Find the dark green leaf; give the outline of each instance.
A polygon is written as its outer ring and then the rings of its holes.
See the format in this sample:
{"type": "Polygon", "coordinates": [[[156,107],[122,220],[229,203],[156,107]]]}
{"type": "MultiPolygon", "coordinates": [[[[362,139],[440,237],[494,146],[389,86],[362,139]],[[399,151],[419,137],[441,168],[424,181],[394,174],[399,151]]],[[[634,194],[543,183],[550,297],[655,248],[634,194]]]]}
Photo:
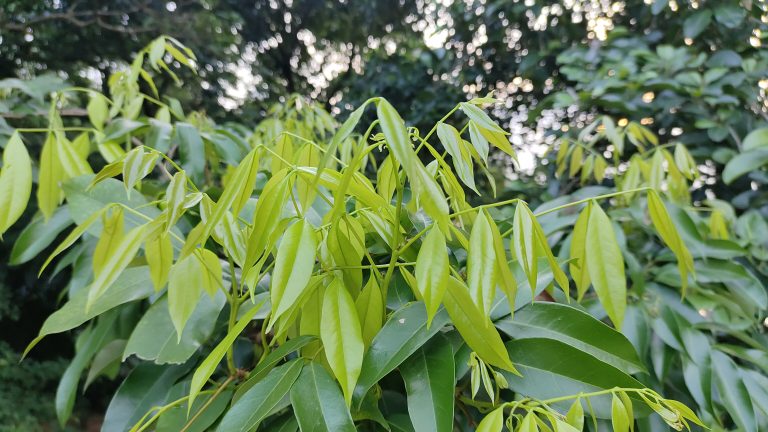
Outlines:
{"type": "Polygon", "coordinates": [[[301,373],[291,389],[290,396],[294,411],[302,432],[355,432],[356,428],[338,385],[322,366],[315,362],[311,362],[303,368],[301,373]]]}
{"type": "Polygon", "coordinates": [[[453,428],[453,420],[455,373],[453,351],[450,344],[444,337],[437,336],[420,348],[400,366],[400,370],[406,385],[408,408],[415,431],[419,432],[440,431],[451,432],[453,428]]]}

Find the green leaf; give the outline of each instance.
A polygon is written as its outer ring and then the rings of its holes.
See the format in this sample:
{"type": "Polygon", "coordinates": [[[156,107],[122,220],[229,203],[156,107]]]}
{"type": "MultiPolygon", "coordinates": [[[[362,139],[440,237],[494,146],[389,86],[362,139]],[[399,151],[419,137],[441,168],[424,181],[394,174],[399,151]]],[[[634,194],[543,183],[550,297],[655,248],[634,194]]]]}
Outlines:
{"type": "Polygon", "coordinates": [[[487,165],[488,161],[489,149],[489,144],[488,140],[484,137],[476,123],[470,120],[469,125],[470,139],[473,146],[480,156],[480,157],[487,165]]]}
{"type": "Polygon", "coordinates": [[[339,387],[321,365],[315,362],[311,362],[302,369],[301,373],[291,389],[290,396],[292,406],[302,432],[314,431],[341,432],[355,432],[356,429],[339,387]]]}
{"type": "Polygon", "coordinates": [[[768,128],[764,127],[751,131],[744,139],[742,143],[742,148],[744,151],[748,151],[760,148],[764,148],[768,147],[768,128]]]}
{"type": "Polygon", "coordinates": [[[487,130],[498,133],[504,133],[504,130],[489,117],[484,111],[474,104],[464,102],[460,104],[461,110],[475,123],[480,127],[487,130]]]}
{"type": "Polygon", "coordinates": [[[472,157],[459,133],[453,126],[440,122],[437,127],[437,134],[446,151],[451,155],[456,173],[465,185],[480,195],[475,185],[472,157]]]}
{"type": "Polygon", "coordinates": [[[571,261],[569,264],[569,270],[577,288],[577,300],[581,300],[591,284],[588,268],[588,262],[586,250],[586,237],[588,224],[590,213],[590,205],[587,205],[580,213],[573,229],[570,246],[570,255],[571,261]]]}
{"type": "Polygon", "coordinates": [[[226,413],[222,419],[217,429],[221,432],[247,432],[257,429],[259,424],[267,417],[273,413],[287,406],[289,392],[302,371],[303,362],[297,359],[274,369],[260,382],[247,391],[226,413]]]}
{"type": "Polygon", "coordinates": [[[106,97],[100,93],[96,92],[91,92],[89,101],[87,105],[87,113],[90,121],[97,130],[102,130],[105,123],[109,117],[109,112],[108,103],[106,97]]]}
{"type": "Polygon", "coordinates": [[[279,363],[287,356],[295,351],[299,350],[310,343],[316,341],[316,336],[304,335],[289,340],[271,351],[264,359],[260,361],[250,373],[247,380],[238,386],[233,398],[234,403],[249,389],[259,382],[279,363]]]}
{"type": "Polygon", "coordinates": [[[362,337],[366,347],[370,346],[371,342],[382,327],[384,311],[384,305],[382,293],[375,277],[371,276],[355,302],[359,320],[360,320],[362,337]]]}
{"type": "Polygon", "coordinates": [[[169,273],[168,294],[168,305],[171,319],[176,330],[178,342],[180,341],[185,326],[189,318],[197,305],[201,292],[206,291],[205,282],[209,280],[208,273],[201,260],[198,254],[192,254],[180,260],[174,264],[169,273]]]}
{"type": "Polygon", "coordinates": [[[455,373],[453,351],[449,342],[443,337],[436,337],[419,349],[401,365],[400,370],[406,385],[408,409],[415,431],[419,432],[438,431],[452,432],[453,424],[455,373]]]}
{"type": "Polygon", "coordinates": [[[567,423],[575,428],[579,431],[583,431],[584,421],[584,410],[582,405],[581,398],[577,398],[568,410],[566,414],[566,419],[567,423]]]}
{"type": "Polygon", "coordinates": [[[510,268],[507,253],[498,227],[488,214],[484,211],[489,227],[490,227],[493,240],[493,246],[495,257],[497,282],[504,292],[508,301],[510,311],[514,311],[518,288],[516,279],[510,268]]]}
{"type": "Polygon", "coordinates": [[[476,307],[472,300],[467,287],[460,281],[450,276],[444,301],[444,305],[453,324],[469,347],[478,354],[481,359],[489,364],[516,374],[518,372],[512,363],[499,334],[490,321],[489,317],[476,307]]]}
{"type": "Polygon", "coordinates": [[[722,174],[722,177],[725,184],[730,184],[735,180],[743,175],[756,170],[768,164],[768,148],[761,147],[753,150],[745,151],[737,155],[726,164],[722,174]]]}
{"type": "Polygon", "coordinates": [[[217,317],[226,303],[226,298],[223,293],[219,293],[212,299],[203,294],[198,298],[196,306],[189,319],[179,340],[168,310],[168,297],[165,296],[153,304],[137,323],[130,336],[122,357],[124,359],[133,354],[143,360],[150,360],[157,364],[164,364],[169,363],[180,364],[186,361],[206,342],[213,332],[217,317]]]}
{"type": "Polygon", "coordinates": [[[97,299],[105,293],[129,265],[137,253],[146,236],[147,226],[143,225],[135,228],[128,232],[118,241],[113,250],[109,251],[109,255],[105,260],[102,267],[97,274],[94,275],[94,280],[88,289],[88,297],[86,309],[90,308],[94,304],[97,299]]]}
{"type": "Polygon", "coordinates": [[[233,327],[229,331],[222,341],[212,350],[195,371],[192,378],[190,386],[189,399],[190,406],[194,404],[194,400],[198,396],[200,391],[211,376],[220,362],[224,357],[229,348],[250,322],[263,303],[262,301],[244,313],[233,327]]]}
{"type": "Polygon", "coordinates": [[[334,279],[326,289],[323,300],[320,335],[328,362],[332,371],[341,385],[347,405],[351,404],[352,395],[361,371],[363,360],[364,346],[359,321],[353,300],[349,293],[339,279],[334,279]]]}
{"type": "MultiPolygon", "coordinates": [[[[509,354],[513,358],[522,376],[501,372],[508,381],[510,389],[536,399],[547,399],[567,395],[575,395],[581,392],[585,393],[609,389],[616,387],[631,388],[643,388],[642,384],[628,375],[584,352],[556,340],[531,338],[512,341],[506,344],[509,354]]],[[[610,418],[611,413],[610,397],[599,396],[590,398],[598,418],[610,418]]],[[[565,411],[569,405],[565,402],[553,404],[554,407],[565,411]]]]}
{"type": "Polygon", "coordinates": [[[513,243],[516,257],[528,278],[529,284],[532,289],[536,286],[537,268],[537,256],[535,235],[533,226],[534,220],[530,211],[525,203],[521,201],[516,205],[513,221],[513,243]]]}
{"type": "MultiPolygon", "coordinates": [[[[0,173],[0,236],[11,226],[15,223],[22,214],[27,205],[31,193],[32,181],[32,174],[31,159],[17,131],[13,133],[7,144],[3,153],[2,169],[0,173]]],[[[53,212],[46,212],[46,219],[50,218],[53,212]]]]}
{"type": "Polygon", "coordinates": [[[755,415],[750,395],[742,379],[739,374],[739,370],[735,363],[726,355],[719,351],[715,350],[711,352],[712,369],[720,396],[723,404],[735,423],[745,432],[756,432],[757,430],[755,415]]]}
{"type": "Polygon", "coordinates": [[[426,236],[422,244],[417,257],[415,269],[416,286],[427,308],[427,326],[430,325],[442,301],[445,291],[449,274],[449,265],[445,237],[437,227],[433,227],[426,236]]]}
{"type": "Polygon", "coordinates": [[[712,17],[712,12],[708,8],[694,13],[687,18],[686,19],[683,24],[683,34],[685,38],[694,39],[704,31],[710,24],[712,17]]]}
{"type": "Polygon", "coordinates": [[[41,214],[37,214],[27,226],[22,231],[14,243],[9,260],[9,264],[13,265],[17,265],[25,263],[33,259],[45,250],[58,236],[63,231],[72,224],[72,220],[69,215],[69,211],[66,205],[58,208],[47,222],[41,214]]]}
{"type": "Polygon", "coordinates": [[[55,398],[55,411],[60,424],[63,428],[71,415],[81,375],[99,349],[103,347],[108,340],[114,336],[113,327],[118,314],[106,314],[95,326],[89,328],[78,336],[77,353],[64,372],[57,387],[55,398]]]}
{"type": "MultiPolygon", "coordinates": [[[[182,403],[169,409],[164,412],[157,422],[155,432],[180,432],[191,420],[192,422],[184,432],[205,432],[210,431],[213,424],[229,406],[232,394],[232,390],[226,389],[220,393],[212,400],[213,394],[208,394],[203,396],[197,400],[190,410],[187,403],[182,403]],[[187,412],[198,413],[204,406],[205,408],[198,417],[193,420],[191,416],[187,417],[187,412]]],[[[189,382],[185,381],[174,386],[168,395],[167,400],[172,401],[182,398],[187,392],[189,382]]]]}
{"type": "Polygon", "coordinates": [[[476,218],[470,234],[467,261],[467,280],[472,300],[479,310],[485,315],[489,315],[495,295],[497,262],[493,244],[493,233],[486,213],[483,209],[476,218]]]}
{"type": "Polygon", "coordinates": [[[629,420],[627,416],[627,411],[624,405],[619,397],[615,393],[612,395],[611,410],[611,419],[613,430],[616,432],[629,432],[629,420]]]}
{"type": "Polygon", "coordinates": [[[119,432],[128,430],[141,419],[144,414],[153,407],[163,405],[170,390],[174,383],[189,369],[187,365],[167,366],[161,366],[147,363],[143,363],[134,368],[120,385],[110,402],[105,414],[101,430],[119,432]]]}
{"type": "MultiPolygon", "coordinates": [[[[37,194],[38,207],[47,220],[51,217],[54,211],[58,206],[61,201],[62,195],[59,183],[67,177],[56,151],[56,141],[53,134],[48,134],[42,149],[39,162],[39,172],[37,194]]],[[[10,190],[10,180],[3,181],[5,189],[10,190]]],[[[10,218],[6,216],[4,224],[0,226],[4,226],[10,218]]],[[[2,196],[9,196],[5,192],[2,196]]],[[[30,188],[31,186],[31,176],[30,178],[30,188]]]]}
{"type": "Polygon", "coordinates": [[[93,254],[93,271],[94,277],[98,276],[103,269],[109,257],[117,252],[120,242],[125,235],[124,228],[124,213],[121,207],[113,208],[110,216],[106,212],[102,217],[102,230],[97,241],[93,254]]]}
{"type": "Polygon", "coordinates": [[[626,337],[585,312],[567,305],[548,302],[536,302],[522,308],[514,314],[514,318],[508,317],[495,322],[497,328],[511,337],[518,339],[541,338],[557,340],[590,355],[627,373],[645,372],[645,367],[636,352],[634,347],[626,337]]]}
{"type": "Polygon", "coordinates": [[[182,168],[195,184],[202,184],[204,181],[204,172],[206,163],[205,154],[205,147],[202,139],[198,131],[193,125],[186,123],[176,123],[176,139],[178,142],[179,153],[182,163],[182,168]]]}
{"type": "Polygon", "coordinates": [[[675,255],[678,261],[678,268],[681,277],[682,291],[682,295],[685,296],[688,279],[688,273],[694,273],[694,264],[692,256],[679,234],[663,202],[654,189],[648,192],[648,206],[651,220],[659,235],[665,243],[675,255]]]}
{"type": "Polygon", "coordinates": [[[168,215],[166,232],[167,230],[168,232],[180,217],[183,211],[186,194],[186,187],[187,179],[184,172],[180,171],[173,176],[167,187],[165,197],[167,204],[167,211],[168,215]]]}
{"type": "Polygon", "coordinates": [[[588,271],[598,297],[615,327],[620,331],[626,307],[626,281],[623,256],[617,242],[612,223],[600,206],[596,203],[591,205],[586,236],[586,254],[589,260],[588,271]]]}
{"type": "Polygon", "coordinates": [[[497,408],[485,416],[478,426],[476,432],[502,432],[504,425],[504,421],[505,417],[504,412],[504,406],[500,406],[502,407],[497,408]]]}
{"type": "Polygon", "coordinates": [[[170,235],[166,232],[162,232],[154,238],[148,239],[145,244],[145,256],[150,270],[150,274],[155,291],[158,291],[164,287],[168,280],[169,274],[173,263],[174,255],[170,235]]]}
{"type": "Polygon", "coordinates": [[[29,345],[24,352],[24,356],[45,336],[70,330],[101,314],[122,304],[147,297],[153,293],[147,267],[135,267],[128,269],[121,274],[106,293],[98,299],[86,311],[86,303],[88,295],[87,290],[80,290],[61,308],[49,316],[44,323],[38,335],[29,345]]]}
{"type": "Polygon", "coordinates": [[[315,252],[317,248],[317,241],[312,225],[304,219],[301,219],[288,228],[279,245],[275,260],[275,267],[272,274],[271,295],[272,313],[268,330],[273,326],[276,320],[292,307],[308,285],[315,264],[315,252]]]}
{"type": "Polygon", "coordinates": [[[355,390],[355,401],[360,402],[371,387],[401,364],[444,327],[450,320],[444,310],[440,310],[433,319],[431,325],[427,327],[427,315],[426,308],[422,302],[414,302],[404,306],[393,313],[374,339],[364,358],[357,386],[355,390]]]}

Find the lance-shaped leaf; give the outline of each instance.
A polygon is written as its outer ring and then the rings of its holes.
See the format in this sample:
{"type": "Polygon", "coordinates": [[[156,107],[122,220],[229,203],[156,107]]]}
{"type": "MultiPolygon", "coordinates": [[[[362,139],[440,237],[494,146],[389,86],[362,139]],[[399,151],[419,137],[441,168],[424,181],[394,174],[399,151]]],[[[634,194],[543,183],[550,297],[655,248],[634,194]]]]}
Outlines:
{"type": "Polygon", "coordinates": [[[446,151],[451,155],[456,173],[465,185],[479,194],[475,185],[472,157],[459,133],[453,126],[440,122],[437,127],[437,134],[446,151]]]}
{"type": "Polygon", "coordinates": [[[72,224],[72,219],[69,214],[69,210],[66,205],[58,208],[52,217],[46,222],[39,212],[19,235],[14,243],[8,264],[17,265],[25,263],[33,259],[39,255],[52,244],[59,234],[72,224]]]}
{"type": "Polygon", "coordinates": [[[377,115],[389,149],[405,171],[422,205],[427,213],[438,222],[444,232],[448,232],[449,227],[448,212],[448,206],[442,191],[435,180],[427,171],[413,150],[404,122],[392,105],[384,99],[380,99],[377,105],[377,115]]]}
{"type": "Polygon", "coordinates": [[[99,92],[91,92],[89,101],[86,108],[89,119],[95,128],[99,130],[102,130],[105,123],[109,117],[109,111],[107,98],[99,92]]]}
{"type": "Polygon", "coordinates": [[[384,314],[384,305],[381,291],[375,277],[371,276],[355,302],[355,304],[360,322],[362,335],[366,348],[370,345],[376,335],[382,327],[382,323],[384,314]]]}
{"type": "Polygon", "coordinates": [[[233,214],[237,215],[250,197],[253,191],[255,184],[259,161],[257,149],[253,149],[238,166],[233,173],[219,199],[213,207],[209,217],[205,221],[206,230],[200,243],[204,242],[211,233],[222,221],[229,210],[232,209],[233,214]]]}
{"type": "Polygon", "coordinates": [[[359,320],[354,303],[349,293],[339,279],[335,279],[327,288],[323,300],[320,334],[327,360],[334,374],[341,385],[347,405],[351,404],[352,395],[360,373],[363,360],[364,347],[359,320]]]}
{"type": "Polygon", "coordinates": [[[280,221],[282,211],[288,197],[288,192],[290,185],[290,178],[285,170],[278,173],[273,173],[273,177],[266,184],[257,202],[253,218],[253,227],[248,241],[245,265],[244,269],[248,271],[266,252],[266,248],[269,243],[269,239],[274,233],[275,229],[280,221]]]}
{"type": "Polygon", "coordinates": [[[491,232],[493,240],[493,246],[495,257],[497,282],[505,294],[509,303],[510,311],[515,311],[515,302],[517,294],[517,282],[509,264],[507,253],[499,230],[496,224],[487,212],[483,212],[487,219],[491,232]]]}
{"type": "Polygon", "coordinates": [[[247,432],[255,430],[264,419],[273,413],[287,406],[290,402],[288,396],[292,387],[301,373],[304,364],[301,360],[297,359],[272,370],[265,378],[250,389],[226,412],[217,429],[220,432],[247,432]]]}
{"type": "Polygon", "coordinates": [[[297,420],[302,431],[333,432],[353,432],[357,430],[339,387],[321,365],[314,361],[303,367],[300,375],[291,388],[290,398],[297,420]]]}
{"type": "Polygon", "coordinates": [[[469,125],[470,139],[473,146],[479,155],[482,160],[487,164],[488,160],[489,149],[489,145],[488,141],[482,134],[478,126],[475,122],[471,121],[470,120],[469,125]]]}
{"type": "Polygon", "coordinates": [[[184,171],[175,173],[168,185],[165,196],[167,203],[167,210],[168,214],[166,232],[168,232],[173,227],[180,217],[183,211],[186,194],[186,187],[187,179],[184,171]]]}
{"type": "Polygon", "coordinates": [[[504,411],[505,406],[500,406],[502,407],[497,408],[485,416],[478,426],[477,432],[502,432],[504,425],[505,414],[504,411]]]}
{"type": "Polygon", "coordinates": [[[467,261],[467,280],[471,297],[478,309],[485,315],[489,314],[495,295],[497,263],[493,243],[494,243],[492,229],[485,211],[483,209],[476,218],[470,234],[467,261]]]}
{"type": "Polygon", "coordinates": [[[537,267],[537,258],[536,239],[534,229],[534,219],[525,202],[519,201],[516,207],[513,220],[513,244],[516,257],[528,279],[530,287],[536,287],[537,267]]]}
{"type": "Polygon", "coordinates": [[[59,204],[63,195],[59,183],[67,178],[56,151],[56,141],[53,134],[49,134],[43,145],[40,158],[37,196],[38,206],[47,220],[51,217],[54,211],[59,204]]]}
{"type": "Polygon", "coordinates": [[[585,312],[564,304],[545,302],[535,302],[524,307],[515,313],[514,318],[508,317],[495,322],[497,328],[511,337],[518,339],[541,338],[554,339],[565,343],[600,360],[628,373],[634,373],[646,371],[633,346],[625,336],[585,312]]]}
{"type": "Polygon", "coordinates": [[[406,386],[408,410],[416,432],[442,431],[449,432],[453,430],[453,418],[455,379],[454,355],[450,344],[444,337],[436,336],[433,340],[415,352],[400,368],[406,386]]]}
{"type": "Polygon", "coordinates": [[[577,298],[580,302],[584,295],[587,291],[591,282],[588,269],[588,257],[586,251],[586,237],[589,218],[591,205],[587,205],[579,215],[574,227],[571,238],[569,270],[577,288],[577,298]]]}
{"type": "MultiPolygon", "coordinates": [[[[552,272],[555,281],[560,287],[569,299],[569,284],[567,276],[561,268],[549,246],[547,238],[541,226],[532,213],[528,214],[532,221],[537,251],[544,252],[543,253],[552,272]]],[[[530,210],[526,208],[529,213],[530,210]]]]}
{"type": "MultiPolygon", "coordinates": [[[[3,164],[0,173],[0,236],[20,217],[27,205],[31,192],[32,181],[31,160],[18,132],[14,132],[7,144],[3,153],[3,164]]],[[[46,216],[46,220],[52,215],[51,211],[46,216]]]]}
{"type": "Polygon", "coordinates": [[[485,314],[473,303],[467,287],[460,281],[450,276],[444,300],[444,304],[453,324],[469,347],[478,354],[482,360],[492,365],[516,374],[518,373],[511,361],[500,336],[495,327],[490,322],[490,318],[485,314]]]}
{"type": "Polygon", "coordinates": [[[192,313],[196,308],[200,294],[206,291],[212,299],[218,289],[222,284],[222,269],[218,259],[211,251],[203,250],[181,259],[174,264],[170,270],[168,288],[168,304],[170,315],[180,341],[185,326],[192,313]]]}
{"type": "Polygon", "coordinates": [[[108,217],[105,213],[102,219],[102,230],[94,250],[93,257],[93,273],[96,277],[103,268],[105,263],[110,256],[115,253],[120,244],[120,242],[125,235],[124,228],[124,214],[121,207],[116,207],[108,217]]]}
{"type": "Polygon", "coordinates": [[[145,244],[145,256],[150,270],[150,274],[155,291],[162,289],[168,280],[169,273],[172,265],[174,256],[170,235],[166,232],[161,232],[153,238],[148,239],[145,244]]]}
{"type": "Polygon", "coordinates": [[[422,244],[417,257],[415,269],[416,286],[427,308],[427,326],[430,325],[440,305],[444,295],[449,275],[449,266],[445,238],[443,234],[437,227],[433,227],[427,235],[422,244]]]}
{"type": "Polygon", "coordinates": [[[237,322],[228,332],[224,338],[209,354],[195,371],[191,380],[189,396],[189,407],[193,405],[195,399],[199,394],[201,390],[225,355],[229,348],[246,327],[251,321],[256,313],[261,308],[263,301],[254,306],[243,314],[237,322]]]}
{"type": "MultiPolygon", "coordinates": [[[[63,132],[55,132],[55,153],[58,158],[64,172],[68,178],[94,173],[84,156],[80,154],[74,144],[68,140],[63,132]]],[[[80,135],[85,136],[87,140],[87,135],[80,135]]]]}
{"type": "Polygon", "coordinates": [[[739,369],[731,358],[719,351],[715,350],[711,353],[712,370],[714,375],[718,390],[721,396],[722,403],[726,407],[734,422],[738,425],[740,429],[746,432],[756,432],[758,429],[756,423],[755,415],[752,402],[748,390],[739,374],[739,369]]]}
{"type": "Polygon", "coordinates": [[[421,302],[414,302],[406,305],[394,312],[374,339],[364,358],[362,369],[355,393],[355,403],[362,401],[369,389],[403,362],[445,326],[450,320],[444,310],[440,310],[434,318],[431,326],[427,328],[427,315],[425,305],[421,302]]]}
{"type": "Polygon", "coordinates": [[[620,330],[623,320],[626,307],[626,281],[623,257],[616,238],[612,223],[599,204],[593,203],[590,210],[586,238],[586,254],[589,260],[588,268],[589,274],[598,297],[615,327],[620,330]]]}
{"type": "Polygon", "coordinates": [[[89,289],[89,293],[86,308],[90,308],[97,299],[106,292],[112,284],[128,266],[136,255],[146,236],[147,229],[147,225],[141,225],[131,230],[122,237],[112,250],[110,250],[109,255],[104,261],[99,273],[95,277],[89,289]]]}
{"type": "Polygon", "coordinates": [[[694,272],[694,265],[692,256],[679,234],[663,202],[654,189],[648,192],[648,206],[651,219],[654,226],[657,232],[664,242],[676,256],[678,263],[678,267],[681,277],[682,295],[685,296],[688,280],[688,274],[694,272]]]}
{"type": "Polygon", "coordinates": [[[272,314],[268,328],[269,330],[279,318],[294,304],[308,284],[314,267],[317,242],[313,227],[307,220],[301,219],[289,227],[279,246],[275,260],[275,266],[272,276],[271,294],[272,314]]]}

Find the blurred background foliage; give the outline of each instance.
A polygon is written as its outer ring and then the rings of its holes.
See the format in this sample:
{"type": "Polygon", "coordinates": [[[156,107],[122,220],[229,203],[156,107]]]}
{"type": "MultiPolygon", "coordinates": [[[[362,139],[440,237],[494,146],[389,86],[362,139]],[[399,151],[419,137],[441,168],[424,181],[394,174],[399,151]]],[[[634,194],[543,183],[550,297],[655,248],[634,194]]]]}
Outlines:
{"type": "MultiPolygon", "coordinates": [[[[127,69],[132,55],[162,33],[173,36],[192,49],[197,58],[196,73],[178,68],[179,84],[165,74],[155,77],[158,93],[199,114],[199,125],[207,121],[239,130],[273,116],[270,106],[296,101],[295,94],[310,97],[340,119],[370,96],[385,96],[416,128],[431,126],[459,101],[491,92],[504,102],[492,112],[512,133],[511,140],[519,155],[515,165],[505,155],[495,155],[498,199],[522,195],[536,205],[600,192],[581,189],[594,173],[595,160],[621,154],[621,160],[644,156],[643,130],[671,151],[677,141],[686,145],[699,168],[689,187],[692,202],[710,209],[705,215],[677,215],[689,237],[723,271],[702,281],[704,296],[674,310],[662,305],[669,294],[658,286],[673,279],[646,231],[636,230],[626,237],[624,248],[652,258],[638,260],[637,268],[653,275],[637,294],[642,298],[628,314],[636,333],[628,336],[657,369],[651,384],[658,387],[672,381],[669,396],[689,401],[704,396],[682,390],[681,366],[689,375],[692,357],[687,350],[706,332],[725,334],[716,341],[724,352],[768,374],[765,324],[759,320],[742,320],[736,315],[703,324],[700,311],[723,295],[707,289],[740,277],[759,293],[765,287],[768,230],[767,157],[768,127],[768,5],[758,0],[515,0],[457,1],[183,0],[4,0],[0,9],[0,135],[9,135],[12,128],[45,126],[50,93],[71,84],[108,91],[110,73],[127,69]],[[734,258],[754,272],[735,276],[723,269],[734,258]],[[566,175],[555,175],[562,163],[575,165],[566,175]],[[733,179],[720,175],[730,164],[733,179]],[[561,161],[556,149],[569,148],[561,161]],[[650,328],[662,338],[648,338],[650,328]],[[721,226],[734,237],[723,238],[721,226]]],[[[65,271],[43,283],[36,280],[39,258],[10,268],[12,246],[24,227],[21,223],[5,235],[0,251],[0,400],[0,424],[27,431],[32,417],[44,427],[55,418],[51,401],[56,382],[73,351],[71,335],[48,338],[20,368],[10,369],[45,317],[55,310],[70,275],[65,271]]],[[[103,412],[111,383],[99,381],[78,404],[78,428],[86,428],[91,412],[103,412]]],[[[642,218],[633,207],[623,210],[625,220],[642,226],[642,218]]],[[[62,110],[74,123],[85,117],[84,110],[62,110]]],[[[751,371],[742,373],[748,383],[760,382],[751,371]]],[[[759,303],[747,315],[763,318],[759,303]]],[[[142,108],[150,117],[154,108],[147,103],[142,108]]],[[[565,222],[551,220],[551,228],[565,222]]]]}

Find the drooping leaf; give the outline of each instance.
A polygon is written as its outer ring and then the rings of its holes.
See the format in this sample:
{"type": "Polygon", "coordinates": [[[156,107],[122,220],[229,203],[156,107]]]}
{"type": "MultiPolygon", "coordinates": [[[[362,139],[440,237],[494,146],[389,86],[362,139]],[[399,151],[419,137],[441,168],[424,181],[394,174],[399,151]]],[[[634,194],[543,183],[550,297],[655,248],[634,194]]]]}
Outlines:
{"type": "Polygon", "coordinates": [[[142,360],[151,360],[158,364],[174,363],[179,364],[186,362],[208,339],[213,332],[217,317],[224,306],[226,299],[223,293],[219,293],[212,299],[205,295],[199,297],[195,308],[187,323],[179,340],[168,309],[168,300],[166,296],[154,303],[138,322],[130,335],[122,357],[124,359],[131,355],[135,355],[142,360]]]}
{"type": "Polygon", "coordinates": [[[70,330],[103,313],[122,304],[147,297],[153,292],[147,267],[134,267],[128,269],[121,274],[106,293],[95,301],[90,308],[86,309],[88,294],[87,290],[80,290],[61,308],[49,316],[44,323],[37,337],[25,349],[24,356],[45,336],[70,330]]]}
{"type": "Polygon", "coordinates": [[[302,218],[288,228],[282,239],[275,260],[275,266],[272,276],[271,294],[272,312],[268,329],[294,304],[308,284],[314,267],[317,240],[312,225],[302,218]]]}
{"type": "Polygon", "coordinates": [[[72,224],[72,220],[69,214],[69,210],[65,204],[57,209],[47,222],[41,214],[37,214],[18,236],[13,246],[9,260],[9,264],[14,265],[18,265],[30,261],[46,249],[58,236],[63,231],[72,224]]]}
{"type": "Polygon", "coordinates": [[[437,227],[433,227],[426,236],[417,255],[415,270],[416,286],[427,308],[427,326],[430,325],[442,301],[445,291],[449,274],[449,266],[445,238],[443,234],[437,227]]]}
{"type": "Polygon", "coordinates": [[[268,416],[289,404],[288,396],[292,386],[300,375],[303,367],[303,362],[297,359],[274,369],[260,382],[247,391],[226,413],[220,422],[217,431],[222,432],[246,432],[255,430],[262,421],[268,416]]]}
{"type": "Polygon", "coordinates": [[[521,201],[517,204],[514,215],[513,222],[513,242],[516,259],[520,262],[523,269],[528,278],[529,284],[532,288],[536,286],[537,264],[536,242],[533,224],[532,214],[525,203],[521,201]]]}
{"type": "Polygon", "coordinates": [[[713,350],[711,355],[712,369],[717,387],[722,401],[733,420],[740,428],[746,432],[755,432],[758,430],[753,407],[749,392],[739,374],[737,366],[728,356],[717,350],[713,350]]]}
{"type": "Polygon", "coordinates": [[[535,302],[514,313],[514,318],[508,317],[495,322],[496,327],[514,339],[543,338],[558,340],[613,366],[627,373],[634,373],[645,371],[645,367],[639,358],[633,346],[626,337],[588,314],[568,305],[548,302],[535,302]]]}
{"type": "Polygon", "coordinates": [[[453,422],[455,374],[453,351],[449,342],[443,337],[436,337],[418,350],[399,368],[406,385],[408,410],[416,432],[439,431],[449,432],[453,430],[453,422]]]}
{"type": "Polygon", "coordinates": [[[328,362],[334,374],[341,385],[347,405],[351,404],[352,397],[361,369],[363,361],[364,345],[359,321],[354,303],[349,293],[339,279],[334,279],[326,289],[323,300],[320,335],[328,362]]]}
{"type": "MultiPolygon", "coordinates": [[[[32,177],[31,159],[18,133],[14,132],[7,144],[3,153],[3,164],[0,173],[0,236],[20,217],[27,205],[31,193],[32,177]]],[[[47,212],[46,219],[50,218],[53,212],[47,212]]]]}
{"type": "Polygon", "coordinates": [[[304,366],[298,378],[291,388],[290,395],[291,403],[300,427],[302,431],[333,432],[353,432],[357,430],[354,424],[349,410],[345,403],[342,393],[337,384],[321,365],[315,362],[311,362],[304,366]]]}
{"type": "Polygon", "coordinates": [[[142,418],[144,414],[154,406],[163,405],[170,390],[174,383],[189,369],[188,365],[161,366],[143,362],[134,368],[120,385],[111,400],[105,414],[102,426],[102,431],[111,431],[122,432],[127,431],[142,418]]]}
{"type": "Polygon", "coordinates": [[[577,288],[577,298],[580,302],[584,295],[587,291],[591,282],[588,269],[588,256],[586,252],[586,246],[587,238],[586,238],[591,206],[587,205],[580,214],[574,226],[570,246],[570,257],[572,261],[569,264],[569,270],[573,278],[577,288]]]}
{"type": "Polygon", "coordinates": [[[414,302],[404,306],[393,313],[374,339],[365,355],[355,394],[356,403],[361,401],[370,388],[402,363],[446,325],[449,321],[449,317],[443,310],[439,310],[433,319],[431,325],[427,327],[427,313],[423,302],[414,302]]]}
{"type": "Polygon", "coordinates": [[[484,210],[476,218],[470,234],[467,261],[467,280],[471,297],[475,305],[484,315],[488,315],[495,295],[497,262],[493,244],[493,232],[484,210]]]}
{"type": "Polygon", "coordinates": [[[470,348],[478,354],[482,360],[492,365],[517,374],[516,368],[512,363],[499,334],[490,322],[489,316],[483,313],[472,301],[468,288],[460,281],[450,276],[444,302],[445,307],[452,322],[470,348]]]}
{"type": "Polygon", "coordinates": [[[598,297],[615,327],[620,330],[623,320],[626,307],[626,281],[623,257],[617,242],[612,223],[600,206],[592,203],[590,210],[586,236],[586,254],[589,260],[588,269],[589,275],[598,297]]]}
{"type": "Polygon", "coordinates": [[[244,313],[237,322],[228,332],[222,341],[212,350],[195,371],[190,384],[189,401],[191,407],[194,403],[195,398],[199,395],[200,391],[211,376],[220,362],[224,357],[228,349],[251,321],[256,313],[260,308],[263,302],[257,304],[244,313]]]}
{"type": "Polygon", "coordinates": [[[382,327],[384,315],[384,305],[381,290],[375,277],[371,276],[355,302],[355,304],[360,322],[362,337],[366,347],[370,345],[376,335],[382,327]]]}
{"type": "Polygon", "coordinates": [[[173,264],[174,255],[170,235],[166,232],[161,232],[156,237],[146,240],[145,249],[145,256],[149,267],[153,285],[156,291],[162,290],[168,280],[170,270],[173,264]]]}
{"type": "MultiPolygon", "coordinates": [[[[516,375],[502,371],[511,389],[537,399],[546,399],[566,395],[575,395],[581,392],[585,393],[618,387],[629,388],[643,388],[642,384],[633,378],[610,365],[601,361],[590,355],[557,340],[532,338],[512,341],[506,344],[511,358],[513,358],[522,376],[516,375]]],[[[611,418],[610,397],[590,397],[592,406],[599,418],[611,418]]],[[[552,406],[568,410],[568,401],[564,403],[557,403],[552,406]]]]}

